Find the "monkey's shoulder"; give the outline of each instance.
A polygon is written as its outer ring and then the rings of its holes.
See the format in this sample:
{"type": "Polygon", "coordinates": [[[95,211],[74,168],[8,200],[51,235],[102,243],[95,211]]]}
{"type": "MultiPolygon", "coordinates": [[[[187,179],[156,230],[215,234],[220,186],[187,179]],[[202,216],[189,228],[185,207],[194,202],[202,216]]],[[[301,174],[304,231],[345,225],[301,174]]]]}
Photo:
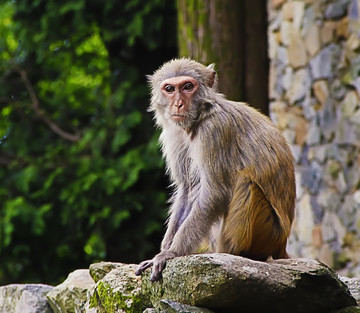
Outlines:
{"type": "Polygon", "coordinates": [[[241,115],[250,116],[250,119],[255,119],[253,118],[259,119],[265,122],[271,122],[268,116],[267,116],[261,112],[261,111],[254,107],[250,104],[246,102],[229,101],[228,99],[228,107],[229,107],[234,110],[238,112],[237,113],[241,115]]]}
{"type": "Polygon", "coordinates": [[[227,128],[233,131],[239,131],[245,133],[251,132],[255,132],[259,134],[267,133],[278,132],[278,130],[274,123],[270,119],[270,118],[255,108],[251,106],[245,102],[237,102],[219,98],[217,102],[218,107],[214,111],[213,118],[219,120],[218,127],[227,128]]]}

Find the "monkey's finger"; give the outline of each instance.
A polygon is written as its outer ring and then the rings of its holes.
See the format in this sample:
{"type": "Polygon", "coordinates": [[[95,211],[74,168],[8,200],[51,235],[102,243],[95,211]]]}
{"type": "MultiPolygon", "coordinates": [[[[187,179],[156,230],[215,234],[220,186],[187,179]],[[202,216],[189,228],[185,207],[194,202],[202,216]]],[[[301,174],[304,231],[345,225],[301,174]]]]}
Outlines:
{"type": "Polygon", "coordinates": [[[161,272],[158,271],[154,272],[153,270],[151,277],[150,275],[150,279],[148,279],[152,282],[158,281],[160,280],[162,276],[161,272]]]}
{"type": "Polygon", "coordinates": [[[153,273],[149,279],[151,282],[155,282],[160,280],[161,276],[161,274],[157,273],[153,273]]]}
{"type": "Polygon", "coordinates": [[[147,260],[149,261],[145,261],[141,263],[140,264],[136,271],[135,270],[135,275],[139,276],[140,275],[147,269],[151,267],[152,265],[153,267],[153,261],[151,260],[147,260]]]}
{"type": "Polygon", "coordinates": [[[135,275],[139,276],[140,275],[148,268],[152,266],[152,264],[145,264],[145,265],[138,267],[136,271],[135,270],[135,275]]]}
{"type": "Polygon", "coordinates": [[[162,276],[162,271],[164,270],[166,263],[166,261],[160,261],[155,263],[154,263],[153,267],[152,274],[150,277],[150,281],[155,282],[160,280],[162,276]]]}

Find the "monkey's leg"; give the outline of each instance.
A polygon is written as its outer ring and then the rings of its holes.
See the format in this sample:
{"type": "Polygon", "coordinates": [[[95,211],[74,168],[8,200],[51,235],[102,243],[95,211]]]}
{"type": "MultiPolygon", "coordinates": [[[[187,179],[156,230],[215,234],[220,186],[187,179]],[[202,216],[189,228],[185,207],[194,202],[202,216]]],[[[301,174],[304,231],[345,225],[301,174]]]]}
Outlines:
{"type": "Polygon", "coordinates": [[[203,253],[208,253],[217,252],[217,248],[219,244],[219,239],[222,228],[222,223],[223,219],[221,217],[220,220],[212,225],[211,230],[208,236],[204,238],[198,249],[197,248],[196,253],[202,254],[203,253]]]}
{"type": "Polygon", "coordinates": [[[287,258],[286,247],[286,243],[288,234],[281,226],[280,218],[266,198],[259,186],[248,178],[239,176],[227,214],[225,218],[218,249],[219,251],[243,256],[258,260],[266,260],[270,255],[274,258],[287,258]]]}

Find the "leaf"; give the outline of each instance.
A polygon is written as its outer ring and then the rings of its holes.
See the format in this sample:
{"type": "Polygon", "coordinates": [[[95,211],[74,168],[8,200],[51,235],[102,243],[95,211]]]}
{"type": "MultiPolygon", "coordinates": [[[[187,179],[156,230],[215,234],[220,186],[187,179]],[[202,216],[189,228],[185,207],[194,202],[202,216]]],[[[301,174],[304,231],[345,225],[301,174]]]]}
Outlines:
{"type": "Polygon", "coordinates": [[[39,236],[43,234],[46,228],[46,221],[45,216],[52,208],[52,204],[45,204],[36,210],[33,220],[33,227],[32,225],[33,233],[38,236],[39,236]]]}
{"type": "Polygon", "coordinates": [[[52,171],[52,172],[48,177],[44,183],[43,187],[45,188],[43,189],[48,189],[52,186],[53,182],[57,176],[61,175],[64,171],[65,170],[61,167],[59,167],[52,171]]]}
{"type": "Polygon", "coordinates": [[[35,180],[38,173],[38,170],[36,166],[34,165],[30,165],[26,167],[18,173],[18,177],[16,181],[16,183],[19,189],[26,193],[28,193],[30,188],[30,184],[35,180]]]}
{"type": "Polygon", "coordinates": [[[98,233],[93,233],[88,239],[84,247],[84,252],[89,256],[94,257],[98,259],[101,259],[105,257],[106,251],[105,245],[104,241],[98,233]]]}

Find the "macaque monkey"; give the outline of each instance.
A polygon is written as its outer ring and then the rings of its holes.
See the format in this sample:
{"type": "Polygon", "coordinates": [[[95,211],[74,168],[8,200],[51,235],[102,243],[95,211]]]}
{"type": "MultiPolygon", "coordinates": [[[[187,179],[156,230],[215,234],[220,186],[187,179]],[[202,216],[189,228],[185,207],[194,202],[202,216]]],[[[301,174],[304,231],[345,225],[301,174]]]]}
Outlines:
{"type": "Polygon", "coordinates": [[[141,263],[135,273],[139,275],[152,265],[151,281],[159,280],[168,259],[200,252],[220,252],[243,256],[256,260],[265,261],[270,257],[274,259],[287,258],[286,245],[294,215],[295,189],[293,158],[287,142],[269,119],[245,103],[229,101],[216,90],[216,74],[213,64],[207,67],[195,61],[185,58],[173,60],[165,64],[151,76],[148,77],[152,92],[150,111],[154,112],[156,123],[162,130],[160,138],[168,172],[174,187],[167,230],[161,245],[161,252],[152,259],[141,263]]]}

